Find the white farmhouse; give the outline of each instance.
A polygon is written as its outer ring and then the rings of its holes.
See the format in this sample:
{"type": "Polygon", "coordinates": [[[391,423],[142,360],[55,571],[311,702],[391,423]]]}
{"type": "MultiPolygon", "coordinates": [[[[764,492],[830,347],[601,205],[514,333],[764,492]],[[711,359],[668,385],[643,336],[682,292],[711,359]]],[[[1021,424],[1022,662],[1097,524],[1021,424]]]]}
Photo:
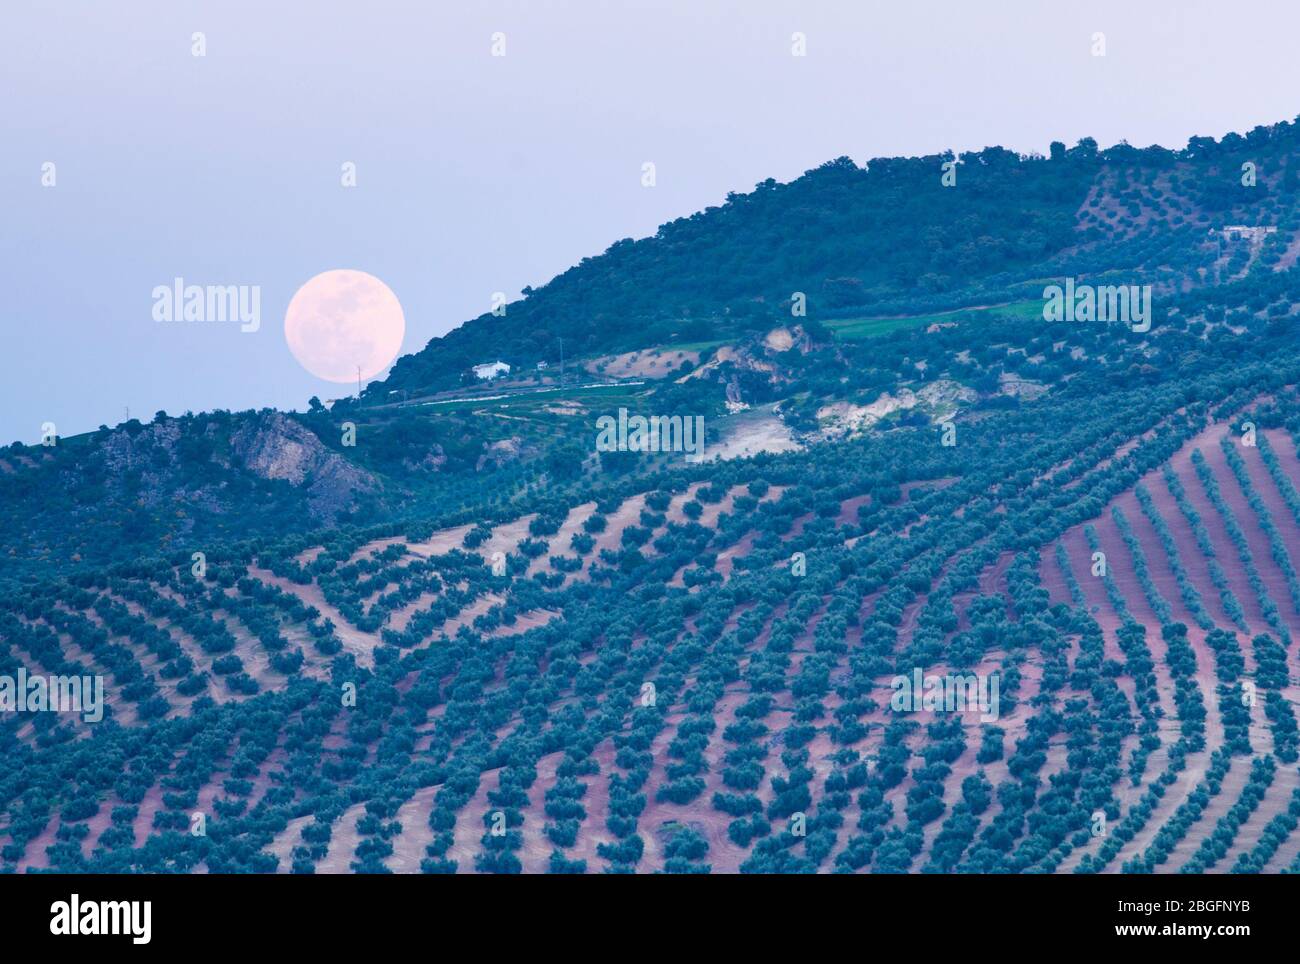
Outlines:
{"type": "Polygon", "coordinates": [[[486,363],[474,366],[473,371],[476,377],[481,380],[490,380],[510,373],[511,369],[510,365],[499,360],[491,363],[486,363]]]}
{"type": "Polygon", "coordinates": [[[1248,240],[1255,243],[1263,241],[1266,236],[1277,232],[1276,226],[1227,225],[1221,230],[1224,237],[1236,240],[1248,240]]]}

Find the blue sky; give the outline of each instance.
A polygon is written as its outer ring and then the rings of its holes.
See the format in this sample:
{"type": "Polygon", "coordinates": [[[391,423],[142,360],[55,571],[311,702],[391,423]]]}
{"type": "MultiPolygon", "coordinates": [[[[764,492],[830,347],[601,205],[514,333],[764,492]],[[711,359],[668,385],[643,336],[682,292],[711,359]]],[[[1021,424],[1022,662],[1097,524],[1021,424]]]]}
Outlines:
{"type": "Polygon", "coordinates": [[[297,286],[324,269],[357,268],[382,278],[399,297],[406,315],[406,353],[491,307],[491,294],[540,285],[576,261],[772,177],[787,181],[828,159],[1003,147],[1045,153],[1051,139],[1182,146],[1190,135],[1240,131],[1300,114],[1300,67],[1291,48],[1300,16],[1293,4],[1042,2],[686,2],[242,2],[6,0],[0,51],[0,322],[0,441],[38,441],[43,421],[67,435],[157,411],[296,406],[343,392],[300,368],[281,333],[284,311],[297,286]],[[161,325],[151,318],[151,291],[178,276],[197,284],[260,285],[263,326],[253,334],[231,325],[161,325]],[[357,188],[340,187],[341,164],[356,164],[357,188]],[[807,35],[807,57],[789,55],[795,31],[807,35]],[[640,186],[644,161],[656,164],[657,186],[640,186]],[[1107,57],[1090,56],[1096,31],[1106,33],[1107,57]],[[491,57],[492,33],[506,36],[506,57],[491,57]],[[195,31],[206,37],[206,57],[190,54],[195,31]],[[56,186],[40,184],[46,161],[56,164],[56,186]]]}

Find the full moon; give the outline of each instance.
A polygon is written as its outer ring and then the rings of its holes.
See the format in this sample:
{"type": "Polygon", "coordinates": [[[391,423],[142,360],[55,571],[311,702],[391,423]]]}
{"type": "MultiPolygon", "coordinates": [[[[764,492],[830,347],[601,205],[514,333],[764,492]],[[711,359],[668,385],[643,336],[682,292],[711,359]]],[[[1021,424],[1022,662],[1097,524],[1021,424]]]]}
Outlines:
{"type": "Polygon", "coordinates": [[[388,367],[398,354],[404,337],[405,321],[400,303],[390,288],[377,278],[363,271],[340,269],[319,273],[301,286],[290,301],[285,318],[285,339],[292,354],[307,371],[327,381],[344,383],[370,379],[388,367]]]}

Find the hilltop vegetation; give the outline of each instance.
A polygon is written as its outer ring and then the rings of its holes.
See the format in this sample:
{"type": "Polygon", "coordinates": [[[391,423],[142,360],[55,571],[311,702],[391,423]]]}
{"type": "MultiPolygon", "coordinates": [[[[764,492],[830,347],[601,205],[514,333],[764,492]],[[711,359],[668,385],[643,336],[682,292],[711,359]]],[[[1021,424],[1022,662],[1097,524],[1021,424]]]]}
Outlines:
{"type": "Polygon", "coordinates": [[[1243,135],[1193,138],[1183,151],[1117,145],[1102,151],[1087,137],[1071,148],[1053,143],[1048,156],[1021,156],[997,146],[959,155],[873,159],[862,167],[840,157],[785,185],[767,180],[747,194],[729,194],[724,204],[663,225],[652,238],[621,240],[509,305],[501,318],[486,313],[396,364],[388,380],[369,389],[374,398],[399,389],[414,392],[453,385],[471,364],[498,357],[518,367],[558,361],[560,337],[571,355],[733,339],[788,323],[793,293],[806,295],[809,318],[822,322],[859,315],[905,315],[1040,296],[1043,277],[1135,271],[1169,289],[1221,280],[1248,267],[1277,265],[1300,225],[1295,202],[1300,142],[1295,126],[1284,122],[1243,135]],[[1261,254],[1230,243],[1220,265],[1221,248],[1207,233],[1226,224],[1270,225],[1280,228],[1261,254]],[[958,160],[954,187],[941,185],[942,164],[958,160]],[[1254,164],[1255,186],[1242,186],[1242,163],[1254,164]]]}

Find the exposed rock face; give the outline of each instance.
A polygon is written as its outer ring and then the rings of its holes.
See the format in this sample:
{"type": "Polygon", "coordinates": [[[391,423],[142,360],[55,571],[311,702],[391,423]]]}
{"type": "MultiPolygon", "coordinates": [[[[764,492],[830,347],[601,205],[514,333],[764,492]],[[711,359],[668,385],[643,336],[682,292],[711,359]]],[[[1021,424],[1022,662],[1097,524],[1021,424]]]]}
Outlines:
{"type": "Polygon", "coordinates": [[[817,343],[802,325],[796,325],[790,328],[784,327],[779,327],[767,333],[762,343],[766,350],[773,353],[783,353],[795,348],[802,356],[828,346],[817,343]]]}
{"type": "Polygon", "coordinates": [[[999,375],[1000,389],[1001,393],[1005,395],[1031,401],[1040,397],[1049,390],[1049,386],[1037,381],[1020,378],[1012,373],[1004,372],[999,375]]]}
{"type": "Polygon", "coordinates": [[[407,458],[403,459],[402,464],[408,470],[414,472],[439,472],[448,460],[441,445],[433,444],[421,459],[407,458]]]}
{"type": "Polygon", "coordinates": [[[357,494],[375,491],[378,486],[373,476],[324,446],[316,435],[299,423],[278,412],[261,414],[239,428],[231,437],[231,452],[235,460],[253,474],[268,480],[283,480],[296,487],[306,487],[310,508],[314,517],[331,518],[350,507],[357,494]]]}
{"type": "Polygon", "coordinates": [[[720,346],[711,359],[677,380],[678,383],[697,378],[716,378],[720,373],[725,379],[726,371],[720,371],[725,365],[737,371],[761,372],[769,375],[775,371],[775,366],[770,362],[757,357],[755,352],[748,347],[720,346]]]}
{"type": "MultiPolygon", "coordinates": [[[[183,433],[176,421],[168,420],[141,427],[135,431],[119,430],[108,433],[98,452],[103,461],[106,490],[118,497],[125,496],[153,509],[171,503],[185,502],[210,507],[215,500],[201,490],[181,488],[175,482],[179,460],[178,449],[183,433]],[[138,494],[128,495],[127,481],[132,474],[138,475],[140,482],[138,494]]],[[[80,472],[64,478],[65,483],[74,488],[84,483],[80,472]]],[[[183,528],[191,523],[187,520],[183,528]]]]}
{"type": "Polygon", "coordinates": [[[763,346],[770,351],[779,352],[787,351],[794,346],[794,336],[788,328],[780,327],[768,332],[763,341],[763,346]]]}
{"type": "Polygon", "coordinates": [[[823,425],[817,437],[828,439],[857,435],[870,429],[893,412],[921,407],[935,422],[955,413],[961,403],[974,402],[980,397],[974,390],[950,380],[939,380],[923,386],[915,391],[903,387],[895,396],[885,392],[873,403],[863,406],[841,401],[824,406],[817,411],[817,418],[823,425]]]}
{"type": "Polygon", "coordinates": [[[918,400],[923,404],[934,408],[955,411],[961,403],[972,403],[979,400],[978,392],[953,380],[941,379],[922,386],[916,393],[918,400]]]}
{"type": "Polygon", "coordinates": [[[511,437],[491,443],[479,457],[476,464],[476,470],[481,471],[486,467],[496,468],[522,458],[528,457],[536,454],[536,449],[532,446],[525,444],[520,437],[511,437]]]}
{"type": "Polygon", "coordinates": [[[106,467],[114,474],[135,470],[146,470],[155,464],[155,453],[161,450],[165,455],[168,465],[181,434],[176,422],[170,421],[156,423],[143,427],[133,435],[125,430],[114,431],[108,435],[102,447],[106,467]]]}
{"type": "Polygon", "coordinates": [[[244,467],[260,477],[270,480],[284,480],[295,486],[303,484],[309,471],[316,467],[323,446],[310,432],[279,414],[262,417],[252,424],[241,427],[231,436],[231,451],[244,467]]]}
{"type": "Polygon", "coordinates": [[[734,412],[739,407],[772,400],[794,377],[786,356],[789,352],[804,356],[830,346],[817,344],[802,325],[776,327],[762,336],[751,336],[734,345],[719,346],[709,360],[677,379],[679,384],[695,378],[715,381],[725,386],[727,407],[734,412]]]}

